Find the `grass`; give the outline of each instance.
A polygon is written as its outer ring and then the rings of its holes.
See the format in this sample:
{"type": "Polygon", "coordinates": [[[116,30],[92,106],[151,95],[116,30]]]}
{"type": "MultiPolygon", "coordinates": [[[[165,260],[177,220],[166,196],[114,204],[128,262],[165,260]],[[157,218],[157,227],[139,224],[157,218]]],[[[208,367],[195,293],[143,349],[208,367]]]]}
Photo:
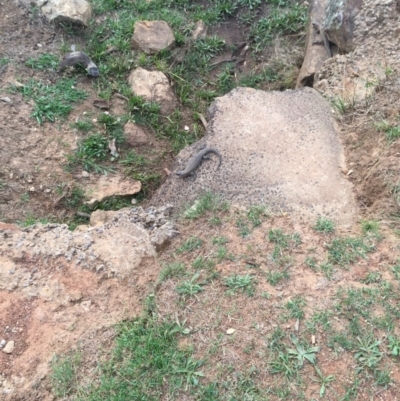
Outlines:
{"type": "Polygon", "coordinates": [[[54,357],[51,364],[52,372],[50,378],[54,394],[58,397],[63,398],[67,396],[71,393],[76,389],[76,379],[80,363],[81,354],[77,352],[70,356],[62,358],[58,356],[54,357]]]}
{"type": "Polygon", "coordinates": [[[190,220],[194,220],[199,218],[204,215],[208,212],[212,212],[214,214],[220,212],[224,212],[228,210],[229,206],[227,202],[222,199],[222,197],[217,194],[210,192],[206,192],[191,206],[187,207],[183,215],[186,219],[190,220]]]}
{"type": "Polygon", "coordinates": [[[253,296],[255,289],[255,279],[251,275],[248,274],[244,275],[234,275],[228,276],[225,280],[225,284],[229,289],[226,293],[230,295],[235,294],[239,291],[245,293],[249,296],[253,296]]]}
{"type": "Polygon", "coordinates": [[[375,244],[371,240],[361,237],[356,238],[346,237],[341,238],[335,238],[329,246],[328,244],[329,262],[343,266],[345,266],[355,262],[360,258],[366,258],[367,254],[375,250],[375,244]]]}
{"type": "Polygon", "coordinates": [[[396,140],[396,139],[400,137],[400,126],[393,124],[391,124],[385,120],[383,120],[375,125],[378,131],[383,132],[386,136],[388,142],[392,142],[396,140]]]}
{"type": "Polygon", "coordinates": [[[30,79],[21,87],[13,85],[11,88],[13,92],[21,92],[24,97],[34,101],[34,107],[31,115],[39,124],[43,124],[46,120],[52,122],[56,121],[58,119],[64,119],[71,112],[73,103],[78,103],[87,98],[87,93],[76,88],[76,81],[72,79],[60,79],[53,86],[34,79],[30,79]]]}
{"type": "Polygon", "coordinates": [[[33,69],[42,71],[46,70],[50,70],[54,71],[58,68],[59,62],[59,61],[58,57],[52,54],[44,53],[45,54],[41,54],[36,58],[29,58],[25,63],[25,65],[33,69]]]}
{"type": "Polygon", "coordinates": [[[330,233],[334,232],[335,228],[335,225],[333,221],[332,220],[321,217],[317,220],[317,221],[314,227],[314,230],[320,232],[326,233],[330,233]]]}
{"type": "Polygon", "coordinates": [[[171,395],[179,395],[184,389],[189,390],[197,386],[203,376],[201,369],[202,362],[193,357],[193,352],[189,349],[182,349],[178,344],[178,340],[183,327],[175,322],[166,321],[158,322],[156,317],[149,316],[122,324],[118,327],[119,331],[111,360],[107,363],[101,365],[101,381],[93,383],[84,393],[84,400],[93,401],[101,399],[114,400],[158,400],[165,391],[171,395]]]}

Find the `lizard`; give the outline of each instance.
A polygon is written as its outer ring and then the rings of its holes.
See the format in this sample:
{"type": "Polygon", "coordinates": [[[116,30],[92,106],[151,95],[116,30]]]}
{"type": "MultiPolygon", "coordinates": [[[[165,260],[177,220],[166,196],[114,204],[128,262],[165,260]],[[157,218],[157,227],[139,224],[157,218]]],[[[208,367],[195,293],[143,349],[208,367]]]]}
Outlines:
{"type": "Polygon", "coordinates": [[[203,159],[209,153],[213,153],[218,156],[219,160],[219,165],[218,163],[217,170],[219,169],[222,159],[222,157],[220,153],[216,149],[209,147],[205,147],[205,148],[201,150],[197,153],[189,160],[187,165],[185,169],[180,171],[176,171],[175,174],[183,178],[188,176],[197,169],[200,165],[203,159]]]}
{"type": "Polygon", "coordinates": [[[97,66],[84,52],[78,51],[74,51],[66,55],[65,55],[59,66],[58,72],[62,72],[64,70],[69,66],[74,66],[78,64],[82,65],[86,70],[89,75],[95,77],[99,76],[99,70],[97,66]]]}

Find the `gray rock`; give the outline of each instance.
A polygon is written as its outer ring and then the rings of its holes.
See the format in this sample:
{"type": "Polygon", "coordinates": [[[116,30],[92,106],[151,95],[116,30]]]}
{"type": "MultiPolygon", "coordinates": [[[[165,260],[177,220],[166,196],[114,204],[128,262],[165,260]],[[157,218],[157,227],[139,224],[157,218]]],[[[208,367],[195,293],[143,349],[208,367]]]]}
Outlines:
{"type": "Polygon", "coordinates": [[[323,22],[323,29],[329,40],[338,46],[341,52],[351,52],[354,48],[354,21],[362,6],[363,0],[328,0],[328,4],[326,10],[323,22]]]}
{"type": "Polygon", "coordinates": [[[158,190],[151,201],[151,205],[160,205],[166,202],[174,204],[178,209],[182,209],[188,202],[192,202],[207,190],[222,194],[225,199],[241,205],[249,205],[263,203],[278,211],[282,209],[291,212],[300,218],[314,219],[319,215],[324,215],[346,225],[353,221],[357,209],[350,182],[345,179],[338,165],[345,167],[343,150],[336,131],[330,106],[327,101],[313,89],[307,88],[282,92],[267,92],[246,88],[237,88],[228,94],[217,99],[210,108],[211,119],[207,136],[199,143],[181,151],[177,159],[177,169],[181,169],[186,165],[188,158],[198,151],[201,144],[206,144],[219,150],[222,156],[222,164],[217,171],[218,160],[212,156],[201,164],[194,176],[182,179],[172,173],[168,179],[158,190]]]}
{"type": "Polygon", "coordinates": [[[87,26],[92,15],[92,9],[89,3],[85,0],[49,0],[42,3],[41,10],[50,22],[61,22],[63,21],[76,24],[87,26]]]}
{"type": "Polygon", "coordinates": [[[150,54],[154,54],[161,50],[170,48],[175,42],[173,31],[165,21],[139,21],[135,23],[134,32],[132,39],[132,47],[143,51],[150,54]]]}
{"type": "Polygon", "coordinates": [[[148,102],[158,102],[161,106],[161,112],[164,114],[170,114],[177,108],[177,100],[173,91],[165,74],[159,71],[149,71],[140,67],[131,72],[128,79],[132,90],[136,95],[141,96],[148,102]]]}

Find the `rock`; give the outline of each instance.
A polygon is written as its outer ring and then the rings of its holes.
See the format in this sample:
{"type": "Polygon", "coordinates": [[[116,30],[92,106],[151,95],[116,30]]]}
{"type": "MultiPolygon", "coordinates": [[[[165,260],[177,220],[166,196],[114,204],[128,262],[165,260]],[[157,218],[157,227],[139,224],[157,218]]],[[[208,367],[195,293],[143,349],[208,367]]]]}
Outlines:
{"type": "Polygon", "coordinates": [[[85,203],[91,207],[95,206],[99,203],[108,199],[114,196],[129,196],[133,195],[137,193],[141,190],[141,182],[119,175],[112,176],[108,176],[102,175],[94,186],[89,186],[86,191],[87,196],[91,196],[91,199],[85,203]]]}
{"type": "Polygon", "coordinates": [[[192,36],[192,40],[204,39],[207,35],[208,28],[204,22],[205,21],[200,20],[198,21],[197,22],[195,28],[193,31],[192,36]]]}
{"type": "Polygon", "coordinates": [[[175,41],[173,32],[169,26],[165,21],[139,21],[135,23],[134,32],[132,39],[132,47],[143,51],[150,54],[154,54],[161,50],[168,49],[173,45],[175,41]]]}
{"type": "Polygon", "coordinates": [[[89,3],[85,0],[49,0],[42,3],[41,10],[46,17],[50,22],[63,22],[63,21],[76,24],[87,26],[92,15],[92,9],[89,3]]]}
{"type": "Polygon", "coordinates": [[[335,127],[330,104],[316,91],[310,88],[280,92],[268,92],[247,88],[237,88],[226,95],[215,100],[209,110],[211,119],[206,137],[198,143],[181,151],[177,158],[177,170],[186,165],[189,158],[198,151],[203,144],[216,148],[222,154],[222,163],[217,171],[218,159],[212,154],[209,160],[204,160],[196,172],[196,179],[189,177],[182,179],[174,174],[170,175],[165,183],[154,194],[150,204],[159,205],[168,202],[182,210],[188,202],[192,203],[206,190],[221,194],[228,201],[241,205],[268,204],[272,210],[290,212],[295,216],[313,221],[320,215],[326,216],[342,224],[352,224],[357,210],[351,184],[343,175],[337,166],[344,166],[344,153],[335,127]]]}
{"type": "Polygon", "coordinates": [[[133,147],[137,147],[141,146],[146,145],[149,143],[150,138],[149,136],[142,127],[132,122],[127,122],[124,127],[124,132],[125,140],[127,144],[133,147]]]}
{"type": "Polygon", "coordinates": [[[177,108],[177,100],[174,94],[167,78],[161,71],[149,71],[140,67],[131,72],[128,79],[132,90],[136,95],[141,96],[147,101],[160,103],[162,114],[170,114],[177,108]]]}
{"type": "Polygon", "coordinates": [[[6,340],[2,339],[0,342],[0,349],[4,347],[6,344],[7,343],[6,340]]]}
{"type": "Polygon", "coordinates": [[[124,208],[117,211],[111,211],[97,210],[91,213],[90,218],[90,225],[93,226],[104,224],[110,221],[119,213],[123,210],[129,210],[129,208],[124,208]]]}
{"type": "Polygon", "coordinates": [[[155,247],[156,251],[159,252],[166,248],[170,244],[170,240],[178,234],[178,232],[174,226],[171,222],[167,222],[162,226],[153,231],[150,236],[150,240],[151,244],[155,247]]]}
{"type": "Polygon", "coordinates": [[[3,352],[7,354],[11,354],[13,351],[15,347],[15,343],[14,341],[11,341],[7,342],[7,343],[3,349],[3,352]]]}
{"type": "Polygon", "coordinates": [[[337,45],[341,52],[351,52],[354,48],[353,40],[354,38],[354,21],[362,6],[363,0],[328,0],[328,2],[323,23],[323,29],[329,41],[337,45]]]}

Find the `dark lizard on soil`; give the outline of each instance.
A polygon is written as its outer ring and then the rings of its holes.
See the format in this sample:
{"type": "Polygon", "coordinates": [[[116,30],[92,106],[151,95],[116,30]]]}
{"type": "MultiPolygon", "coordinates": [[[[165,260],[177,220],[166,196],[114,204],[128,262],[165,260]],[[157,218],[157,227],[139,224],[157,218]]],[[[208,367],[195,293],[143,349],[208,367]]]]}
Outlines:
{"type": "Polygon", "coordinates": [[[70,66],[74,66],[79,64],[83,66],[86,70],[88,74],[94,77],[99,76],[99,70],[97,66],[84,52],[78,51],[74,51],[66,55],[65,55],[59,66],[58,72],[62,72],[66,67],[70,66]]]}
{"type": "Polygon", "coordinates": [[[197,169],[200,165],[203,159],[209,153],[213,153],[218,156],[219,160],[219,163],[216,170],[219,168],[222,160],[222,157],[220,153],[216,149],[212,148],[204,148],[194,155],[189,161],[185,169],[180,171],[177,171],[174,173],[183,178],[188,176],[197,169]]]}

